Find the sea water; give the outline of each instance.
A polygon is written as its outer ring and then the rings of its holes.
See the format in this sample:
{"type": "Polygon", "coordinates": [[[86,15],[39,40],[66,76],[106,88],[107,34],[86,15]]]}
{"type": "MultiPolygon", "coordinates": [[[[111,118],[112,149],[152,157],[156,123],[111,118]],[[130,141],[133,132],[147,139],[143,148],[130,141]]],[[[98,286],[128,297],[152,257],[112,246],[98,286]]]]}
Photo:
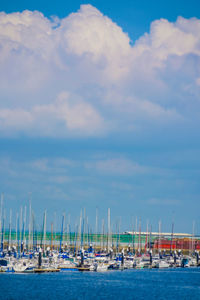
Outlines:
{"type": "Polygon", "coordinates": [[[175,299],[196,299],[200,300],[200,268],[184,269],[173,269],[161,270],[153,269],[114,271],[109,271],[104,273],[90,272],[68,271],[58,273],[28,274],[0,273],[0,299],[76,299],[175,299]]]}

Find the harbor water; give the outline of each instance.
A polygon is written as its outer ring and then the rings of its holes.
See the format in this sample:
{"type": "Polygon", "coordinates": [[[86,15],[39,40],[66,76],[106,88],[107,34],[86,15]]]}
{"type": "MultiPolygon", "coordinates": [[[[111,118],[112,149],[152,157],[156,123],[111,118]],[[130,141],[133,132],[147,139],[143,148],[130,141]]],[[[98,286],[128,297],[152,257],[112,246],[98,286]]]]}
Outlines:
{"type": "Polygon", "coordinates": [[[136,299],[200,299],[200,268],[176,268],[174,269],[161,270],[153,269],[115,271],[111,271],[103,273],[91,272],[68,271],[57,273],[31,274],[26,274],[4,273],[0,274],[0,299],[48,299],[136,299]]]}

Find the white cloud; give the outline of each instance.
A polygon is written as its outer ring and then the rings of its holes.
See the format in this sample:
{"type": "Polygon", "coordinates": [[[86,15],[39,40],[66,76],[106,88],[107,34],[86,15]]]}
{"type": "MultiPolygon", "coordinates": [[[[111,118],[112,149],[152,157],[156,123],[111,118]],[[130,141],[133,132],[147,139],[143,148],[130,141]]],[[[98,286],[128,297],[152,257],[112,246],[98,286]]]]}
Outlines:
{"type": "Polygon", "coordinates": [[[71,181],[73,177],[71,175],[71,170],[76,169],[78,164],[75,162],[66,158],[62,157],[41,158],[30,160],[29,161],[25,160],[20,161],[9,157],[0,157],[0,176],[6,177],[5,181],[8,181],[8,185],[9,184],[20,182],[27,182],[31,186],[35,181],[38,185],[42,182],[44,184],[49,183],[47,184],[53,183],[54,185],[59,184],[64,184],[71,181]]]}
{"type": "Polygon", "coordinates": [[[189,54],[193,54],[200,55],[200,21],[195,18],[187,20],[180,16],[174,24],[165,19],[155,20],[151,25],[150,34],[146,34],[137,41],[135,49],[135,53],[139,56],[146,53],[147,55],[152,56],[152,60],[157,67],[171,55],[175,55],[180,56],[189,54]]]}
{"type": "Polygon", "coordinates": [[[34,135],[34,130],[38,130],[36,132],[37,135],[58,136],[65,136],[67,131],[72,132],[76,135],[76,134],[93,135],[103,131],[103,120],[96,110],[88,103],[81,100],[76,101],[75,99],[71,100],[69,95],[63,91],[58,97],[55,103],[50,104],[46,105],[41,105],[33,106],[29,111],[21,109],[4,109],[0,110],[0,131],[4,134],[12,133],[12,130],[21,129],[31,135],[34,135]],[[59,132],[58,124],[61,123],[61,131],[59,132]]]}
{"type": "Polygon", "coordinates": [[[112,158],[110,159],[106,159],[98,160],[94,163],[92,162],[88,162],[85,164],[86,168],[91,169],[95,169],[99,172],[103,173],[103,174],[120,176],[122,175],[126,175],[130,176],[131,175],[142,174],[148,172],[148,168],[146,166],[142,166],[137,163],[125,158],[112,158]]]}
{"type": "Polygon", "coordinates": [[[0,126],[1,130],[7,128],[11,128],[13,127],[18,129],[22,129],[25,127],[23,126],[28,126],[33,120],[33,118],[30,112],[22,110],[23,109],[17,109],[13,110],[9,109],[4,109],[0,110],[0,126]]]}
{"type": "Polygon", "coordinates": [[[124,33],[121,28],[110,19],[102,14],[102,13],[90,5],[82,5],[78,13],[71,14],[70,16],[62,21],[58,31],[62,38],[62,44],[67,53],[71,53],[80,56],[85,56],[104,70],[106,75],[113,80],[119,78],[128,71],[128,61],[131,53],[130,40],[127,34],[124,33]]]}
{"type": "Polygon", "coordinates": [[[109,132],[133,130],[137,127],[144,127],[151,124],[165,125],[180,122],[184,123],[184,119],[199,120],[199,84],[200,72],[198,66],[200,62],[200,20],[195,18],[187,19],[180,17],[173,23],[163,19],[154,21],[151,25],[150,32],[145,34],[131,47],[129,37],[120,27],[94,7],[90,5],[82,5],[79,11],[59,20],[55,18],[51,20],[39,12],[27,11],[9,14],[0,12],[0,135],[22,134],[40,136],[47,136],[96,135],[109,132]]]}
{"type": "Polygon", "coordinates": [[[164,199],[152,198],[148,200],[147,199],[147,204],[154,205],[160,205],[169,206],[180,205],[180,201],[176,199],[164,199]]]}
{"type": "Polygon", "coordinates": [[[200,78],[197,78],[196,81],[196,83],[199,87],[200,85],[200,78]]]}

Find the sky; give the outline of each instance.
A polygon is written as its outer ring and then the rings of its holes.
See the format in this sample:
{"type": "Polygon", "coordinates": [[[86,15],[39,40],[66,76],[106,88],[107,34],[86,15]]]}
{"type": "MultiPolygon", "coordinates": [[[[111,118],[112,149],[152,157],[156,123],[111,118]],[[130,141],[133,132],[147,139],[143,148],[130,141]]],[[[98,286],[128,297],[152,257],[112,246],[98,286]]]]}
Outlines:
{"type": "Polygon", "coordinates": [[[110,207],[113,229],[116,222],[120,222],[122,230],[130,230],[132,222],[141,219],[143,231],[148,221],[154,231],[158,231],[158,223],[161,219],[163,231],[170,231],[173,221],[175,225],[175,231],[200,233],[200,140],[199,136],[200,116],[200,5],[199,1],[113,1],[54,1],[4,1],[0,6],[0,192],[4,193],[4,199],[7,218],[11,207],[14,215],[23,207],[28,206],[30,198],[38,223],[42,223],[43,211],[47,209],[48,225],[53,219],[56,211],[58,225],[63,212],[70,214],[72,222],[77,223],[81,209],[85,209],[91,224],[95,224],[96,207],[98,210],[100,231],[102,219],[107,219],[107,208],[110,207]]]}

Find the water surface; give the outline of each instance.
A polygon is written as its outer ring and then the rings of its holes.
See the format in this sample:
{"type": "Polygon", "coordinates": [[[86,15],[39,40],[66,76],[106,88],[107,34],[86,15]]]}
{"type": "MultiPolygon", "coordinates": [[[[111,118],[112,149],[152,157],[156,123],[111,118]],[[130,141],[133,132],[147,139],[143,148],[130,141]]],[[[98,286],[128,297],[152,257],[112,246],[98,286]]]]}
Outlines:
{"type": "Polygon", "coordinates": [[[111,271],[103,273],[91,272],[68,271],[57,273],[35,274],[20,274],[4,273],[0,274],[0,299],[75,299],[161,299],[200,299],[200,268],[192,268],[188,269],[148,270],[149,269],[139,270],[111,271]]]}

